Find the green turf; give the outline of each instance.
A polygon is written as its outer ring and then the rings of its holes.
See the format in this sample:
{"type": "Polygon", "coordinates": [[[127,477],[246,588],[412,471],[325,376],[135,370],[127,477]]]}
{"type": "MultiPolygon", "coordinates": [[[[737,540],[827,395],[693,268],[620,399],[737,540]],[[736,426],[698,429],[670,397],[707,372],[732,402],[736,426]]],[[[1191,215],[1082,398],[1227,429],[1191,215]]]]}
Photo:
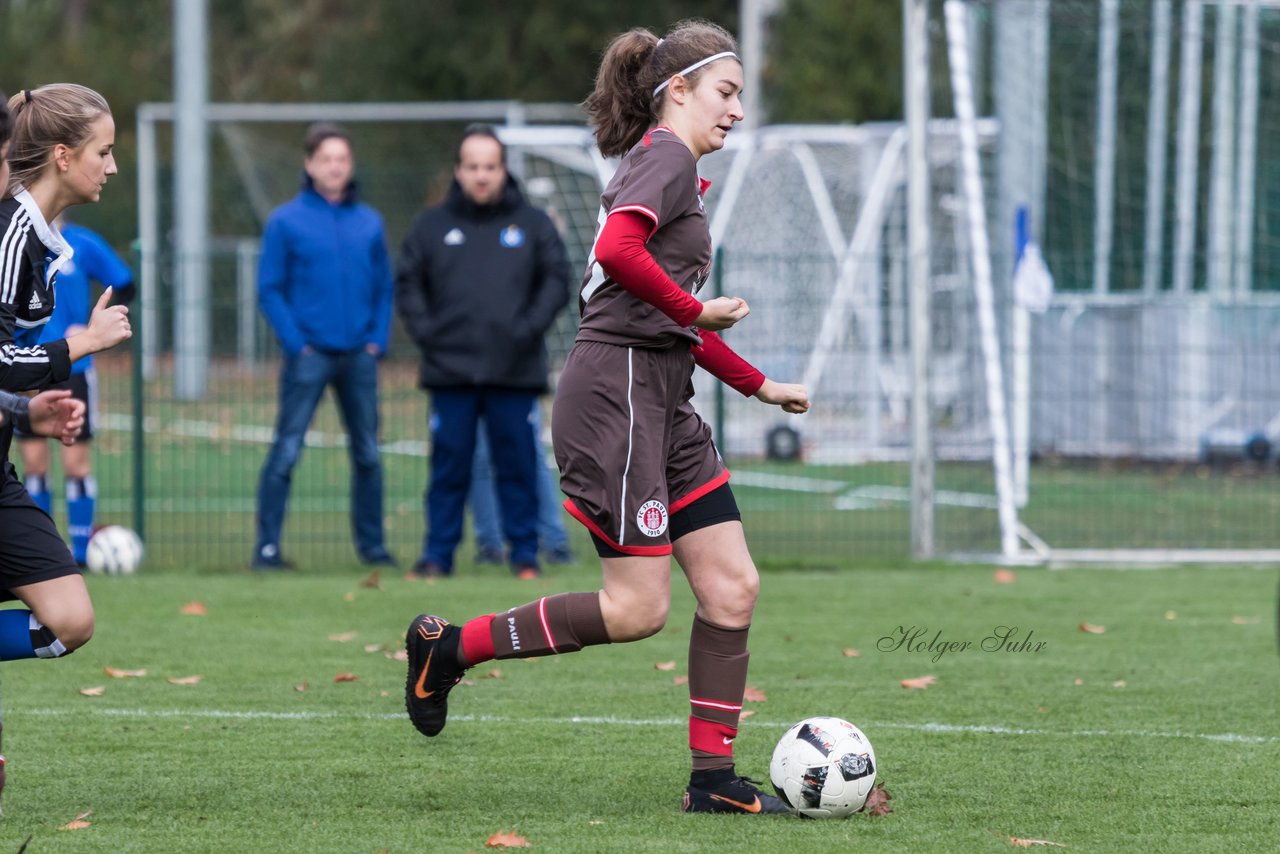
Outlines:
{"type": "Polygon", "coordinates": [[[513,606],[537,594],[595,586],[598,570],[584,563],[530,585],[493,568],[460,567],[460,578],[428,585],[386,576],[381,590],[358,586],[363,571],[333,563],[289,576],[255,576],[241,571],[176,572],[149,567],[133,579],[91,578],[99,627],[94,642],[65,661],[3,664],[4,751],[9,760],[0,851],[14,851],[31,835],[27,852],[453,852],[480,851],[494,832],[514,829],[540,852],[1005,851],[1008,837],[1047,839],[1080,851],[1268,851],[1280,834],[1280,737],[1274,571],[1224,568],[1133,572],[1021,570],[1013,584],[997,584],[988,567],[766,571],[752,641],[751,685],[764,692],[737,743],[741,771],[763,776],[773,742],[791,722],[811,714],[837,714],[861,724],[875,746],[894,813],[835,822],[681,815],[677,808],[686,768],[684,660],[693,603],[680,582],[668,628],[652,639],[564,657],[483,665],[452,697],[450,726],[434,741],[419,737],[402,713],[404,666],[365,644],[396,648],[411,616],[427,608],[456,619],[513,606]],[[1045,644],[1039,651],[915,651],[883,649],[902,627],[977,645],[1002,624],[1045,644]],[[927,690],[904,691],[900,679],[935,674],[927,690]],[[147,669],[144,678],[110,679],[102,668],[147,669]],[[58,829],[91,808],[85,830],[58,829]],[[198,599],[207,615],[183,616],[180,606],[198,599]],[[174,686],[167,677],[203,676],[198,685],[174,686]],[[1102,635],[1081,632],[1082,621],[1106,627],[1102,635]],[[359,681],[336,683],[339,672],[357,673],[359,681]],[[654,669],[662,661],[677,661],[675,672],[654,669]],[[77,692],[105,685],[100,698],[77,692]]]}

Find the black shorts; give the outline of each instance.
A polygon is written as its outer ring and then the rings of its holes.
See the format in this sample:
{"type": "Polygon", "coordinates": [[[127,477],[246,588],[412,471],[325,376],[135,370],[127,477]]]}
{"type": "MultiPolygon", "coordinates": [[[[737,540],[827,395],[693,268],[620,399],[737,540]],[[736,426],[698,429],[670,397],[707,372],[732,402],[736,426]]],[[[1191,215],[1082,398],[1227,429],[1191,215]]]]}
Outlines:
{"type": "Polygon", "coordinates": [[[35,504],[18,478],[12,464],[6,461],[0,474],[0,602],[15,599],[11,588],[80,573],[68,547],[59,534],[51,518],[35,504]]]}
{"type": "MultiPolygon", "coordinates": [[[[727,521],[741,521],[741,514],[729,484],[724,483],[671,515],[669,525],[671,542],[674,543],[686,534],[727,521]]],[[[592,532],[591,536],[598,555],[603,558],[628,556],[592,532]]]]}
{"type": "MultiPolygon", "coordinates": [[[[93,438],[95,425],[98,418],[98,390],[96,372],[92,367],[83,372],[73,373],[67,380],[40,390],[63,389],[70,389],[73,398],[85,402],[86,408],[84,425],[76,439],[75,443],[86,442],[93,438]]],[[[19,439],[43,439],[43,437],[25,433],[15,427],[14,436],[19,439]]]]}

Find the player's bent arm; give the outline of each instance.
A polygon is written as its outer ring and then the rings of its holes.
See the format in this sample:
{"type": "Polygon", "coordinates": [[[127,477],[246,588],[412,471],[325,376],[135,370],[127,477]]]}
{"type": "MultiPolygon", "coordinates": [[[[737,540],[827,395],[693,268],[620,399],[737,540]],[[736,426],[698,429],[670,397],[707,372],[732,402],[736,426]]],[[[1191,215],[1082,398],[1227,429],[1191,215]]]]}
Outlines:
{"type": "Polygon", "coordinates": [[[761,387],[767,382],[765,375],[732,350],[724,340],[714,332],[704,330],[699,333],[703,344],[691,348],[691,352],[697,365],[737,391],[745,397],[756,395],[761,387]]]}
{"type": "Polygon", "coordinates": [[[730,327],[750,312],[745,300],[731,297],[718,297],[704,303],[680,288],[665,272],[649,252],[646,245],[654,230],[654,222],[640,212],[621,211],[609,215],[597,239],[594,251],[596,261],[608,276],[629,292],[657,308],[682,327],[696,326],[701,329],[718,330],[730,327]]]}
{"type": "Polygon", "coordinates": [[[692,326],[703,312],[703,305],[697,298],[681,289],[661,268],[647,249],[646,244],[654,229],[654,222],[639,212],[624,211],[609,215],[596,241],[595,250],[596,261],[608,276],[624,289],[660,310],[681,327],[692,326]]]}
{"type": "Polygon", "coordinates": [[[110,287],[103,292],[94,308],[87,327],[81,333],[66,338],[69,359],[73,362],[80,358],[112,347],[131,337],[132,333],[127,317],[128,309],[123,306],[109,306],[113,291],[110,287]]]}

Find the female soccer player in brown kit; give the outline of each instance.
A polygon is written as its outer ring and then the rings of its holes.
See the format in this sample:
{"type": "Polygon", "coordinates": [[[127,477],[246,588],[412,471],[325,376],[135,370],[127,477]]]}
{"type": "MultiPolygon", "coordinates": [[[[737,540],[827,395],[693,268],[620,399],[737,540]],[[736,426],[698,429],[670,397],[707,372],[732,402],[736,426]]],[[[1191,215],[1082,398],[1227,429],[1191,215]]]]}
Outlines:
{"type": "Polygon", "coordinates": [[[732,36],[714,24],[692,20],[678,25],[662,40],[640,28],[614,38],[601,62],[594,91],[585,102],[603,155],[624,157],[602,196],[602,223],[579,297],[583,321],[556,390],[552,426],[566,509],[588,528],[602,560],[603,589],[597,592],[558,594],[454,627],[441,617],[420,614],[409,627],[406,699],[410,718],[421,733],[433,737],[445,727],[447,694],[468,666],[487,660],[569,653],[590,645],[634,641],[653,635],[664,626],[670,603],[670,556],[680,563],[697,601],[689,649],[691,779],[682,806],[688,812],[786,813],[785,805],[736,773],[732,755],[746,682],[748,630],[759,590],[759,576],[747,549],[739,512],[709,429],[691,406],[695,363],[740,392],[798,414],[810,408],[803,386],[771,382],[730,350],[713,331],[730,327],[749,313],[745,301],[727,296],[701,302],[693,296],[707,278],[713,252],[696,164],[700,156],[720,149],[733,125],[741,119],[742,71],[732,36]]]}

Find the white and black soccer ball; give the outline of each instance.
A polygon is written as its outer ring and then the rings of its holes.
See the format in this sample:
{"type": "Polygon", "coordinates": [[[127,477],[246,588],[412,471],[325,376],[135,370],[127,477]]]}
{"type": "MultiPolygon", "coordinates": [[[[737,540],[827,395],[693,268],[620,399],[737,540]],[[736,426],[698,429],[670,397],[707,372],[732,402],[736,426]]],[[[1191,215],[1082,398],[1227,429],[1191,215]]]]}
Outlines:
{"type": "Polygon", "coordinates": [[[124,526],[110,525],[97,530],[90,539],[86,550],[86,565],[91,572],[113,575],[133,574],[142,562],[144,552],[143,543],[134,531],[124,526]]]}
{"type": "Polygon", "coordinates": [[[770,778],[778,797],[800,815],[812,818],[845,818],[862,809],[875,784],[876,766],[874,750],[864,733],[849,721],[833,717],[810,717],[794,725],[781,737],[774,750],[770,764],[770,778]]]}

